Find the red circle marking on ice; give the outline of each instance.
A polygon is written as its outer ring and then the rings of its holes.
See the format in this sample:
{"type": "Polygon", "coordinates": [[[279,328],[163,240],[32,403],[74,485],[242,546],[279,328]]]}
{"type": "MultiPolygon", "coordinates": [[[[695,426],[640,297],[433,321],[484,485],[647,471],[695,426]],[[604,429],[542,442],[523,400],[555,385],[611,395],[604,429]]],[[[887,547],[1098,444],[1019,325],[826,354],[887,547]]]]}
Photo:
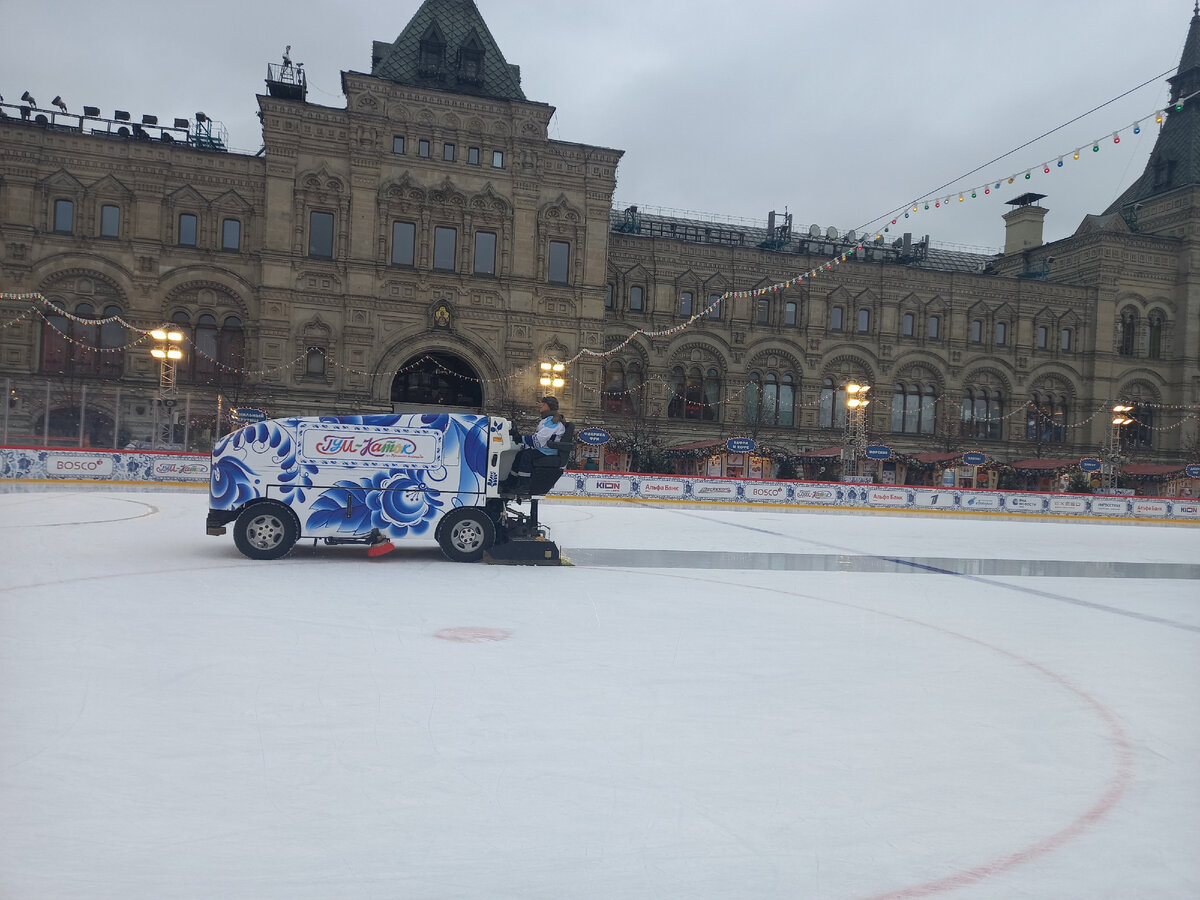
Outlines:
{"type": "Polygon", "coordinates": [[[440,630],[433,635],[439,639],[456,642],[469,643],[492,642],[505,640],[511,635],[510,631],[504,629],[472,626],[459,626],[440,630]]]}

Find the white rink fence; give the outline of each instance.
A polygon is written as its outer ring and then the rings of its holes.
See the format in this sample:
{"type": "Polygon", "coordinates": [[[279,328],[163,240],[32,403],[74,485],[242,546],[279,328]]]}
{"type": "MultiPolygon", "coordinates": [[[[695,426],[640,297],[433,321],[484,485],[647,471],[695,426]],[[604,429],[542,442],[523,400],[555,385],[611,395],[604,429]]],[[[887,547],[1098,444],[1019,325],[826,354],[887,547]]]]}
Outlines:
{"type": "MultiPolygon", "coordinates": [[[[706,477],[567,471],[550,493],[550,497],[710,504],[748,504],[767,507],[829,508],[928,513],[978,513],[982,514],[1170,521],[1200,524],[1200,500],[1162,497],[1068,494],[864,484],[734,479],[706,477]]],[[[211,466],[211,456],[170,451],[104,451],[49,448],[0,447],[0,479],[38,483],[72,482],[125,484],[138,483],[207,487],[211,466]]]]}

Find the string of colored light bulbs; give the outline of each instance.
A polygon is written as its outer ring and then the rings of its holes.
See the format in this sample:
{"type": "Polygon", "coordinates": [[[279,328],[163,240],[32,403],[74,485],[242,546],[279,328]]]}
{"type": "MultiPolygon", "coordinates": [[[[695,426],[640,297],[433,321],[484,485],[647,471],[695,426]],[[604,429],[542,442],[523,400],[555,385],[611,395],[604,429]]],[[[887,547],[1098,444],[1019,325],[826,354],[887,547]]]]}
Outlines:
{"type": "MultiPolygon", "coordinates": [[[[1089,145],[1085,143],[1050,158],[1039,165],[1026,168],[1023,173],[1019,170],[1007,177],[982,183],[971,188],[953,191],[938,198],[940,190],[923,195],[907,204],[871,221],[866,225],[874,225],[890,218],[890,223],[876,233],[876,239],[889,232],[891,226],[921,211],[934,210],[949,206],[956,193],[958,202],[962,203],[968,199],[978,199],[980,192],[986,197],[1006,183],[1012,184],[1023,176],[1023,180],[1031,180],[1035,169],[1040,168],[1045,176],[1064,166],[1068,156],[1074,161],[1081,160],[1084,149],[1089,145]]],[[[1127,128],[1115,130],[1089,142],[1093,153],[1099,153],[1103,143],[1121,144],[1121,133],[1128,130],[1134,135],[1141,135],[1141,122],[1151,119],[1158,125],[1162,125],[1169,111],[1178,112],[1182,111],[1186,103],[1200,95],[1200,89],[1176,100],[1172,106],[1158,109],[1137,119],[1127,128]]]]}

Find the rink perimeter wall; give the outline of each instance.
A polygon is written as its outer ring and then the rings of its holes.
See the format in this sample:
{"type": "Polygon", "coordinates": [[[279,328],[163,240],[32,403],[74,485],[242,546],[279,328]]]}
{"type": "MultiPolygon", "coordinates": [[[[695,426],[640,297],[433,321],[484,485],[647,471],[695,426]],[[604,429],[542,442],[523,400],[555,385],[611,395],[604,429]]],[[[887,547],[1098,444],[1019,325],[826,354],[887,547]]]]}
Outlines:
{"type": "MultiPolygon", "coordinates": [[[[951,513],[1171,521],[1200,524],[1200,500],[1190,499],[1107,495],[1049,494],[1019,491],[954,489],[866,484],[727,479],[722,478],[567,471],[549,496],[595,500],[751,505],[765,507],[858,509],[896,512],[951,513]]],[[[38,483],[155,484],[207,488],[212,460],[208,455],[161,451],[95,451],[52,448],[0,447],[0,479],[38,483]]]]}

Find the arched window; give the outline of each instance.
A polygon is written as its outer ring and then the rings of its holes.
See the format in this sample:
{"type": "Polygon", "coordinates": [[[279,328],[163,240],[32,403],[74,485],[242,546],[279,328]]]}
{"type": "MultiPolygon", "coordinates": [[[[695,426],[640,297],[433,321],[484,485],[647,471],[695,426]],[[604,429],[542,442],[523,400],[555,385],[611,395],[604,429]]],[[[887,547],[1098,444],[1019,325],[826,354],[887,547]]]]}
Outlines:
{"type": "Polygon", "coordinates": [[[642,379],[640,366],[636,363],[630,363],[627,368],[623,363],[616,361],[606,361],[603,371],[602,401],[605,412],[612,414],[636,414],[640,409],[642,379]]]}
{"type": "MultiPolygon", "coordinates": [[[[184,356],[177,366],[177,379],[185,382],[223,386],[239,385],[243,379],[244,357],[244,334],[240,318],[227,315],[219,324],[217,317],[210,313],[203,313],[196,317],[194,326],[189,312],[180,310],[172,316],[177,327],[185,336],[184,356]]],[[[306,356],[306,374],[309,361],[306,356]]]]}
{"type": "Polygon", "coordinates": [[[1150,314],[1148,318],[1148,358],[1153,359],[1162,359],[1163,315],[1157,311],[1150,314]]]}
{"type": "Polygon", "coordinates": [[[678,366],[672,370],[669,380],[669,389],[672,395],[668,405],[668,417],[712,421],[717,421],[720,399],[720,377],[717,369],[711,368],[704,371],[697,367],[692,367],[685,373],[682,367],[678,366]]]}
{"type": "Polygon", "coordinates": [[[845,326],[843,322],[844,312],[843,307],[836,306],[831,309],[830,322],[830,331],[841,332],[845,326]]]}
{"type": "Polygon", "coordinates": [[[928,330],[927,334],[929,339],[936,340],[940,338],[940,316],[934,315],[928,319],[928,330]]]}
{"type": "Polygon", "coordinates": [[[843,379],[835,382],[831,377],[823,379],[819,402],[819,421],[820,427],[829,428],[843,428],[847,417],[845,384],[852,382],[857,382],[861,384],[869,384],[868,380],[856,376],[855,378],[843,379]]]}
{"type": "Polygon", "coordinates": [[[918,433],[933,434],[936,427],[936,389],[931,385],[922,386],[916,382],[895,384],[892,397],[891,418],[891,430],[896,433],[918,433]]]}
{"type": "Polygon", "coordinates": [[[1000,440],[1002,435],[1002,423],[1004,412],[1004,402],[1002,393],[998,390],[968,387],[964,389],[962,407],[962,435],[969,438],[1000,440]]]}
{"type": "Polygon", "coordinates": [[[1058,395],[1047,393],[1033,392],[1026,410],[1026,440],[1048,443],[1065,443],[1065,430],[1068,423],[1068,401],[1065,395],[1058,395]]]}
{"type": "Polygon", "coordinates": [[[644,290],[642,286],[635,285],[630,288],[629,301],[629,309],[632,311],[642,311],[644,308],[644,290]]]}
{"type": "Polygon", "coordinates": [[[40,372],[47,374],[62,374],[85,377],[119,378],[123,372],[125,329],[120,323],[111,320],[121,315],[120,307],[108,304],[100,315],[91,302],[78,302],[70,318],[62,303],[56,301],[44,319],[40,372]]]}
{"type": "Polygon", "coordinates": [[[796,302],[792,301],[787,301],[784,306],[784,325],[789,327],[797,325],[798,321],[798,306],[796,302]]]}
{"type": "Polygon", "coordinates": [[[972,321],[970,327],[970,341],[973,343],[982,343],[982,321],[977,319],[972,321]]]}
{"type": "Polygon", "coordinates": [[[1154,407],[1149,403],[1135,399],[1122,402],[1132,406],[1132,410],[1125,415],[1133,420],[1130,424],[1119,427],[1119,438],[1122,448],[1149,448],[1153,446],[1154,407]]]}
{"type": "Polygon", "coordinates": [[[1128,308],[1121,313],[1121,327],[1119,347],[1119,354],[1125,356],[1135,356],[1137,333],[1139,326],[1139,318],[1136,310],[1128,308]]]}
{"type": "Polygon", "coordinates": [[[1036,331],[1036,349],[1046,349],[1048,346],[1048,327],[1044,325],[1038,325],[1036,331]]]}
{"type": "Polygon", "coordinates": [[[679,315],[689,317],[693,314],[694,299],[692,291],[683,291],[680,296],[679,315]]]}
{"type": "Polygon", "coordinates": [[[870,311],[866,309],[859,309],[857,316],[857,333],[866,333],[869,331],[870,319],[870,311]]]}
{"type": "Polygon", "coordinates": [[[320,347],[308,347],[306,357],[305,375],[309,377],[323,377],[325,374],[325,359],[324,348],[320,347]]]}
{"type": "Polygon", "coordinates": [[[794,424],[795,393],[795,384],[793,376],[787,373],[780,375],[770,371],[764,376],[756,371],[751,372],[745,395],[745,421],[750,424],[790,427],[794,424]]]}
{"type": "Polygon", "coordinates": [[[912,313],[904,313],[902,321],[902,336],[909,337],[914,336],[915,328],[915,315],[912,313]]]}

